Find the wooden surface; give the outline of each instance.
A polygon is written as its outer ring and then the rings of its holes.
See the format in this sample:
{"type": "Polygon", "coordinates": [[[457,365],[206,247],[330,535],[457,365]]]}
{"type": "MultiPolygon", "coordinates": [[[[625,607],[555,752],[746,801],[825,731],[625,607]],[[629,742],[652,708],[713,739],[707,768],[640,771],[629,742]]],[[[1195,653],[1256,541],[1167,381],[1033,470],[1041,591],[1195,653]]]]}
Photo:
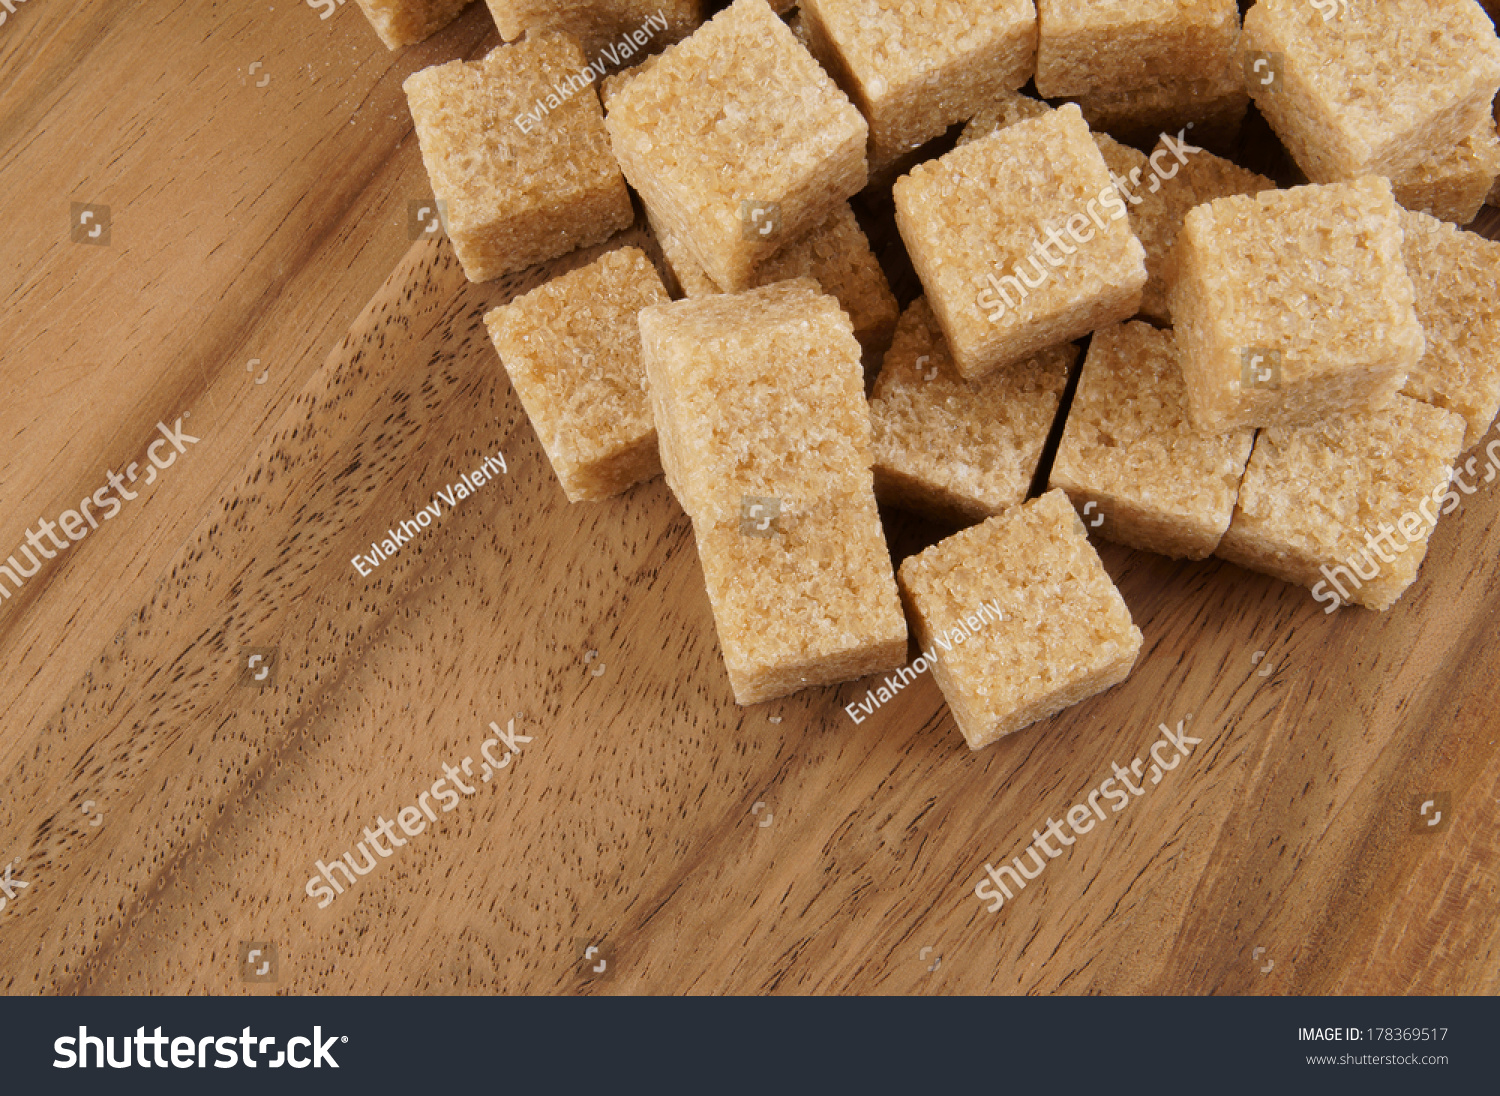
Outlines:
{"type": "MultiPolygon", "coordinates": [[[[425,46],[391,57],[350,4],[325,23],[307,6],[31,3],[0,27],[0,210],[4,210],[0,552],[146,454],[160,420],[200,438],[152,486],[0,604],[0,857],[24,883],[0,913],[0,986],[21,993],[1128,993],[1493,993],[1500,989],[1500,772],[1493,617],[1500,600],[1500,486],[1484,487],[1438,527],[1421,580],[1391,612],[1323,614],[1307,593],[1217,562],[1182,564],[1106,545],[1100,550],[1147,640],[1139,668],[1125,685],[976,755],[966,749],[928,676],[857,727],[843,711],[870,683],[814,691],[746,710],[732,704],[688,523],[659,480],[605,504],[568,506],[483,332],[482,313],[542,276],[469,286],[444,243],[408,239],[408,201],[429,195],[398,84],[407,71],[482,48],[493,34],[482,4],[425,46]],[[1033,835],[1181,719],[1203,743],[1156,787],[1071,848],[995,915],[972,894],[986,864],[1021,854],[1033,835]],[[532,741],[474,791],[322,909],[303,889],[309,877],[428,790],[509,721],[532,741]],[[497,451],[508,467],[364,578],[349,561],[497,451]],[[70,202],[110,205],[109,247],[69,242],[70,202]],[[274,686],[241,682],[250,649],[278,648],[274,686]],[[1449,814],[1435,831],[1416,832],[1414,798],[1445,792],[1449,814]],[[249,944],[275,948],[274,981],[246,981],[249,944]]],[[[933,534],[896,518],[890,537],[901,552],[933,534]]]]}

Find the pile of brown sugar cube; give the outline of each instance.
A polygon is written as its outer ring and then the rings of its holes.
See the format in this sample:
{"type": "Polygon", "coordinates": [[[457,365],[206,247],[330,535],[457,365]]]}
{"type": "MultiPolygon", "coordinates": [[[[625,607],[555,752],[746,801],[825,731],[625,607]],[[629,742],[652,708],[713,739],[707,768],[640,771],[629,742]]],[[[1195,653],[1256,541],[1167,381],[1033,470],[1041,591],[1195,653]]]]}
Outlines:
{"type": "MultiPolygon", "coordinates": [[[[1459,507],[1478,458],[1500,468],[1500,434],[1480,450],[1500,409],[1500,246],[1466,230],[1500,177],[1500,38],[1477,0],[1259,0],[1242,16],[1237,0],[806,0],[736,0],[706,20],[697,0],[487,0],[505,43],[479,61],[435,65],[404,83],[426,167],[456,255],[471,280],[490,280],[614,238],[643,212],[656,253],[623,242],[486,316],[496,349],[569,501],[603,500],[659,474],[690,518],[732,690],[742,706],[874,674],[933,672],[968,746],[976,749],[1125,680],[1143,642],[1089,535],[1178,559],[1219,558],[1303,586],[1330,612],[1346,602],[1384,611],[1414,582],[1438,517],[1459,507]],[[924,293],[901,310],[850,199],[879,189],[924,293]],[[1233,151],[1252,103],[1308,183],[1285,187],[1214,152],[1233,151]],[[877,501],[963,530],[894,566],[877,501]]],[[[359,0],[389,45],[416,41],[454,17],[463,0],[359,0]]]]}

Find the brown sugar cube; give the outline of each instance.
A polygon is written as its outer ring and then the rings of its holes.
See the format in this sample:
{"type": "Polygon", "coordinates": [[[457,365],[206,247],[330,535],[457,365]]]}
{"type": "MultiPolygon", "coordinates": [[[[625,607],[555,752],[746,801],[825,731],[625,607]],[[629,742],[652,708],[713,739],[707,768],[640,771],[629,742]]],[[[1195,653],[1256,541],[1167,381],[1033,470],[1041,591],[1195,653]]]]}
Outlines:
{"type": "MultiPolygon", "coordinates": [[[[823,224],[762,263],[754,274],[752,288],[800,277],[809,277],[836,299],[851,319],[855,336],[867,357],[881,353],[889,344],[899,309],[889,283],[850,205],[846,202],[823,224]]],[[[679,241],[647,214],[672,272],[685,296],[699,297],[721,292],[679,241]]]]}
{"type": "Polygon", "coordinates": [[[1471,136],[1488,113],[1500,83],[1500,44],[1492,24],[1474,0],[1386,0],[1351,4],[1329,20],[1308,0],[1260,0],[1246,15],[1242,39],[1247,87],[1261,111],[1308,177],[1316,182],[1330,182],[1372,174],[1396,177],[1471,136]]]}
{"type": "Polygon", "coordinates": [[[1143,637],[1079,523],[1078,516],[1063,491],[1053,491],[951,537],[903,562],[897,577],[921,647],[960,730],[974,751],[1122,682],[1132,671],[1143,637]]]}
{"type": "Polygon", "coordinates": [[[1151,153],[1149,176],[1143,171],[1141,180],[1132,180],[1129,196],[1132,203],[1131,224],[1145,250],[1148,282],[1142,297],[1141,313],[1161,323],[1171,323],[1170,286],[1173,279],[1172,253],[1186,214],[1197,206],[1224,197],[1255,194],[1276,188],[1274,181],[1165,134],[1151,153]]]}
{"type": "MultiPolygon", "coordinates": [[[[1486,200],[1486,204],[1493,206],[1500,206],[1500,177],[1498,177],[1486,200]]],[[[1500,98],[1497,98],[1495,105],[1495,116],[1497,123],[1497,129],[1500,129],[1500,98]]]]}
{"type": "Polygon", "coordinates": [[[642,54],[656,52],[688,35],[702,20],[702,0],[572,0],[564,5],[543,0],[486,0],[502,39],[513,42],[524,34],[553,30],[567,33],[578,42],[601,76],[603,71],[639,61],[642,54]]]}
{"type": "Polygon", "coordinates": [[[445,228],[469,280],[482,282],[604,240],[633,222],[633,209],[625,183],[610,149],[596,92],[578,75],[584,64],[577,45],[561,34],[544,34],[516,45],[496,47],[480,62],[455,61],[417,71],[403,82],[434,196],[446,206],[445,228]],[[557,88],[575,93],[559,100],[557,88]]]}
{"type": "Polygon", "coordinates": [[[824,292],[834,297],[850,318],[854,334],[867,356],[880,353],[889,343],[898,317],[899,307],[878,260],[849,203],[842,203],[831,217],[800,240],[789,244],[758,267],[752,283],[757,287],[800,277],[812,278],[824,292]]]}
{"type": "Polygon", "coordinates": [[[869,423],[858,351],[847,315],[808,278],[735,294],[722,294],[648,307],[638,317],[651,397],[669,482],[692,520],[720,638],[737,701],[747,705],[810,685],[826,684],[893,668],[905,657],[906,629],[875,504],[870,470],[869,423]]]}
{"type": "Polygon", "coordinates": [[[599,91],[600,99],[604,110],[608,112],[616,95],[636,76],[647,70],[656,60],[657,56],[651,56],[634,65],[607,76],[601,81],[599,91]]]}
{"type": "Polygon", "coordinates": [[[676,234],[646,207],[645,214],[649,229],[659,245],[672,281],[676,283],[677,296],[700,297],[722,292],[713,282],[698,264],[691,251],[676,234]]]}
{"type": "Polygon", "coordinates": [[[1001,91],[990,97],[986,103],[967,120],[958,141],[959,145],[968,144],[1020,122],[1044,116],[1054,109],[1049,104],[1016,91],[1001,91]]]}
{"type": "MultiPolygon", "coordinates": [[[[807,22],[799,9],[788,20],[788,25],[797,40],[815,59],[824,70],[831,73],[835,66],[835,62],[827,51],[827,43],[814,40],[807,27],[807,22]]],[[[773,4],[773,9],[778,6],[773,4]]]]}
{"type": "Polygon", "coordinates": [[[503,364],[570,501],[603,500],[661,472],[661,468],[641,357],[637,312],[669,299],[652,264],[641,250],[627,246],[609,252],[591,264],[554,279],[486,315],[486,323],[503,364]]]}
{"type": "MultiPolygon", "coordinates": [[[[1497,30],[1500,30],[1500,0],[1482,0],[1483,6],[1493,22],[1497,25],[1497,30]]],[[[1500,178],[1497,179],[1485,203],[1494,206],[1500,206],[1500,178]]],[[[1494,105],[1495,120],[1500,124],[1500,98],[1496,98],[1494,105]]]]}
{"type": "MultiPolygon", "coordinates": [[[[1493,206],[1500,206],[1500,177],[1497,178],[1486,200],[1486,204],[1493,206]]],[[[1500,136],[1500,97],[1496,98],[1494,109],[1494,113],[1497,129],[1497,136],[1500,136]]]]}
{"type": "Polygon", "coordinates": [[[649,389],[670,483],[689,516],[703,524],[738,523],[745,498],[776,498],[782,515],[798,512],[820,499],[872,491],[869,418],[859,349],[847,314],[810,279],[802,278],[735,294],[722,294],[649,307],[638,315],[649,389]]]}
{"type": "Polygon", "coordinates": [[[1175,273],[1171,302],[1192,419],[1202,432],[1215,433],[1245,426],[1299,425],[1330,415],[1378,409],[1387,405],[1423,354],[1425,342],[1403,256],[1400,212],[1385,178],[1369,177],[1349,183],[1307,186],[1220,199],[1193,209],[1187,216],[1174,251],[1175,273]]]}
{"type": "Polygon", "coordinates": [[[764,0],[738,0],[665,53],[613,95],[606,123],[619,164],[655,218],[674,233],[718,286],[733,292],[751,285],[755,268],[787,243],[816,228],[865,185],[867,127],[863,118],[764,0]]]}
{"type": "Polygon", "coordinates": [[[1500,410],[1500,244],[1423,214],[1404,212],[1402,218],[1405,231],[1403,250],[1416,293],[1416,313],[1426,332],[1426,355],[1412,368],[1402,394],[1457,413],[1466,420],[1465,451],[1477,444],[1490,428],[1500,410]]]}
{"type": "Polygon", "coordinates": [[[1071,97],[1095,93],[1131,93],[1171,75],[1189,75],[1234,54],[1240,30],[1238,0],[1037,0],[1040,32],[1036,71],[1036,90],[1045,98],[1071,97]]]}
{"type": "Polygon", "coordinates": [[[1200,435],[1187,419],[1187,391],[1181,376],[1173,333],[1138,321],[1099,330],[1094,334],[1051,473],[1050,487],[1065,490],[1087,525],[1109,540],[1175,558],[1204,559],[1212,553],[1229,525],[1255,432],[1247,429],[1209,436],[1200,435]]]}
{"type": "MultiPolygon", "coordinates": [[[[1047,104],[1018,93],[1006,92],[992,98],[982,111],[967,121],[956,144],[962,146],[1020,122],[1045,115],[1053,109],[1047,104]]],[[[1130,180],[1134,171],[1140,178],[1148,168],[1148,156],[1103,133],[1094,133],[1094,140],[1123,197],[1129,192],[1119,184],[1121,180],[1130,180]]]]}
{"type": "Polygon", "coordinates": [[[978,380],[968,381],[958,375],[926,298],[918,298],[901,317],[892,346],[886,354],[870,405],[876,494],[883,501],[957,524],[971,524],[1020,504],[1029,490],[1078,352],[1070,343],[1041,352],[1035,358],[998,369],[978,380]]]}
{"type": "Polygon", "coordinates": [[[774,699],[806,687],[829,685],[895,669],[905,661],[909,638],[886,543],[873,496],[868,491],[825,499],[791,515],[748,517],[740,523],[693,523],[719,639],[736,701],[742,706],[774,699]]]}
{"type": "Polygon", "coordinates": [[[970,379],[1135,314],[1146,279],[1143,249],[1129,228],[1125,202],[1114,188],[1108,167],[1076,105],[1066,105],[1043,116],[1018,123],[916,167],[893,186],[897,224],[961,376],[970,379]]]}
{"type": "Polygon", "coordinates": [[[1237,55],[1216,63],[1198,75],[1165,78],[1128,92],[1094,93],[1076,99],[1087,122],[1097,131],[1107,131],[1122,140],[1136,144],[1150,144],[1164,133],[1178,133],[1191,127],[1193,142],[1221,151],[1232,151],[1238,146],[1241,127],[1250,102],[1237,55]]]}
{"type": "MultiPolygon", "coordinates": [[[[1120,184],[1121,180],[1128,180],[1134,177],[1144,177],[1149,169],[1149,157],[1138,150],[1122,143],[1105,133],[1095,133],[1094,138],[1118,191],[1122,191],[1122,197],[1128,197],[1120,184]]],[[[1131,224],[1128,206],[1126,224],[1131,224]]]]}
{"type": "Polygon", "coordinates": [[[1312,426],[1261,431],[1243,479],[1234,519],[1215,554],[1240,566],[1308,587],[1328,614],[1346,602],[1384,611],[1414,582],[1439,516],[1458,506],[1458,497],[1449,484],[1450,470],[1463,442],[1465,425],[1461,416],[1399,395],[1389,408],[1371,413],[1328,418],[1312,426]]]}
{"type": "Polygon", "coordinates": [[[864,115],[870,126],[870,169],[876,173],[974,114],[999,92],[1019,88],[1030,79],[1036,62],[1037,18],[1033,0],[933,0],[919,7],[896,0],[803,0],[800,11],[815,56],[827,60],[831,72],[864,115]]]}
{"type": "Polygon", "coordinates": [[[1074,97],[1085,118],[1096,132],[1107,132],[1131,144],[1151,145],[1163,134],[1177,133],[1183,139],[1189,129],[1195,144],[1224,151],[1237,147],[1241,127],[1251,98],[1245,88],[1244,66],[1236,48],[1219,52],[1185,69],[1155,73],[1141,85],[1118,91],[1096,91],[1074,97]]]}
{"type": "Polygon", "coordinates": [[[470,0],[357,0],[363,13],[385,46],[392,50],[421,42],[453,22],[467,5],[470,0]]]}
{"type": "Polygon", "coordinates": [[[1467,225],[1477,217],[1500,173],[1500,139],[1491,120],[1487,117],[1476,132],[1456,145],[1438,151],[1418,167],[1392,178],[1393,192],[1398,202],[1407,209],[1428,214],[1459,225],[1467,225]]]}

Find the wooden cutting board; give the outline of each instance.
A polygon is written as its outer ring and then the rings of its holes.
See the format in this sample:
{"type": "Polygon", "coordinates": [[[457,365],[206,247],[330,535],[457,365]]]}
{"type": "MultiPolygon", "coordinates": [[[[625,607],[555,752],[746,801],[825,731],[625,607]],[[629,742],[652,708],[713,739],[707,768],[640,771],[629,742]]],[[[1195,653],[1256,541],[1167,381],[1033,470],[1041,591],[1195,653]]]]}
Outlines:
{"type": "MultiPolygon", "coordinates": [[[[108,257],[137,282],[139,319],[106,318],[117,335],[187,339],[224,359],[200,372],[150,357],[126,408],[111,409],[104,379],[67,373],[89,353],[65,327],[17,315],[29,300],[84,304],[77,248],[9,287],[7,378],[34,402],[4,412],[13,444],[86,411],[88,460],[62,445],[5,465],[6,538],[146,445],[161,418],[202,436],[159,491],[0,609],[7,674],[0,753],[0,854],[27,885],[0,912],[0,982],[9,993],[814,993],[1496,993],[1499,760],[1495,709],[1500,483],[1484,487],[1438,527],[1421,580],[1390,613],[1324,613],[1306,592],[1217,562],[1186,563],[1100,546],[1147,643],[1126,684],[976,755],[968,752],[928,675],[857,725],[845,710],[873,681],[817,690],[746,710],[732,704],[688,522],[659,479],[604,504],[568,505],[487,339],[482,313],[597,250],[498,284],[470,286],[441,240],[392,247],[389,222],[420,175],[402,119],[375,127],[401,150],[380,189],[385,227],[322,213],[271,236],[274,255],[252,255],[253,233],[192,215],[243,250],[257,292],[244,288],[201,239],[203,289],[278,312],[277,336],[311,359],[260,384],[241,365],[269,335],[263,322],[175,311],[194,272],[148,246],[175,238],[163,227],[108,257]],[[996,914],[974,896],[976,882],[1158,739],[1162,722],[1200,740],[1181,764],[1053,861],[996,914]],[[407,251],[327,359],[328,325],[295,325],[317,285],[336,286],[341,302],[401,249],[407,251]],[[329,901],[308,882],[381,824],[384,854],[329,901]],[[366,576],[350,562],[403,521],[438,513],[366,576]],[[307,267],[276,277],[274,262],[305,247],[307,267]],[[154,290],[153,269],[178,281],[176,297],[154,290]],[[1445,812],[1432,828],[1417,813],[1429,798],[1445,812]],[[500,454],[503,474],[462,479],[500,454]],[[47,392],[42,354],[62,363],[47,392]]],[[[274,147],[223,198],[294,184],[316,201],[317,156],[279,160],[274,147]]],[[[94,28],[117,64],[150,43],[124,19],[94,28]]],[[[470,53],[489,33],[472,11],[431,50],[470,53]]],[[[393,105],[391,62],[371,51],[368,95],[393,105]]],[[[58,56],[89,24],[60,14],[41,56],[58,56]]],[[[179,179],[195,161],[157,165],[141,149],[137,178],[179,179]]],[[[933,534],[895,517],[890,538],[901,554],[933,534]]],[[[179,13],[155,33],[189,40],[207,16],[179,13]]],[[[7,139],[55,111],[37,90],[7,139]]],[[[215,26],[239,50],[263,26],[215,26]]],[[[363,28],[341,16],[339,43],[363,45],[363,28]]],[[[333,205],[371,202],[356,186],[333,205]]],[[[230,163],[227,141],[206,162],[230,163]]]]}

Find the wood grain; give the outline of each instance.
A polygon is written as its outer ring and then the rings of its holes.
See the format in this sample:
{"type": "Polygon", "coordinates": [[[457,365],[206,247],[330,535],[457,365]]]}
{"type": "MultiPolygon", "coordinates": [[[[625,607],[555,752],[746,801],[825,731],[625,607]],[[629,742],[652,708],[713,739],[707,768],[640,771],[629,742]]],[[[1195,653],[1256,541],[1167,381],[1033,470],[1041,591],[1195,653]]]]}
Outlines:
{"type": "MultiPolygon", "coordinates": [[[[11,546],[132,460],[178,415],[200,439],[157,484],[0,605],[0,853],[30,885],[0,911],[0,986],[20,993],[1493,993],[1499,990],[1495,611],[1500,594],[1500,492],[1485,486],[1437,529],[1421,580],[1391,612],[1325,615],[1305,592],[1218,562],[1178,563],[1105,545],[1101,552],[1147,640],[1140,667],[1125,685],[976,755],[968,753],[929,677],[856,726],[843,709],[869,685],[854,683],[744,710],[732,704],[688,523],[659,480],[605,504],[567,505],[483,331],[483,311],[596,252],[485,287],[467,284],[443,242],[408,241],[407,201],[427,194],[398,83],[414,67],[485,48],[493,33],[482,5],[420,49],[388,56],[351,7],[324,25],[310,9],[69,8],[34,0],[0,30],[0,83],[13,89],[0,122],[0,205],[12,214],[5,278],[0,535],[11,546]],[[1155,788],[1074,845],[994,915],[973,896],[985,863],[1007,858],[1180,719],[1203,742],[1155,788]],[[512,761],[320,910],[306,881],[419,796],[511,720],[528,741],[512,761]],[[349,560],[497,451],[508,467],[364,578],[349,560]],[[64,223],[72,200],[112,206],[110,247],[70,244],[64,223]],[[1437,832],[1413,832],[1413,796],[1446,792],[1451,816],[1437,832]],[[275,944],[276,981],[243,981],[242,946],[275,944]],[[249,648],[280,649],[273,687],[240,682],[249,648]],[[588,944],[605,948],[602,977],[582,957],[588,944]]],[[[892,540],[903,552],[935,534],[893,515],[892,540]]]]}

